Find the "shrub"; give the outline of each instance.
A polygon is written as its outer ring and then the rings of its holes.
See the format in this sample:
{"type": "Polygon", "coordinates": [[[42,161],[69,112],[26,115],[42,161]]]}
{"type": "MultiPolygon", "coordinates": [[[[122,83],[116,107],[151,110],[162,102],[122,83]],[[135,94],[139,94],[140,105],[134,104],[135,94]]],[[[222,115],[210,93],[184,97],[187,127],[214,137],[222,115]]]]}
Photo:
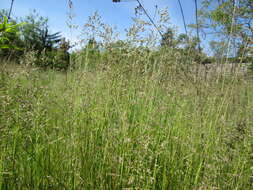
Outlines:
{"type": "Polygon", "coordinates": [[[61,49],[61,48],[57,50],[53,60],[53,64],[49,66],[52,68],[58,70],[66,71],[69,67],[70,63],[70,56],[68,52],[63,49],[61,49]]]}
{"type": "Polygon", "coordinates": [[[20,40],[19,27],[25,24],[26,23],[20,23],[18,24],[14,22],[9,22],[8,18],[5,16],[4,16],[0,18],[0,56],[4,57],[10,55],[11,51],[17,50],[21,50],[21,48],[19,45],[20,40]]]}

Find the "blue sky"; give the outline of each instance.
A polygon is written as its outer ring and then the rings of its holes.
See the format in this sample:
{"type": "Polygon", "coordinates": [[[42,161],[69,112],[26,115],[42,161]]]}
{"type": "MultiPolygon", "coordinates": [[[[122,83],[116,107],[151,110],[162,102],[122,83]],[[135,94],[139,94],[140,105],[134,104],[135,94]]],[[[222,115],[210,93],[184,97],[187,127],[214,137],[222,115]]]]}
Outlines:
{"type": "MultiPolygon", "coordinates": [[[[102,17],[104,22],[112,25],[116,25],[121,33],[126,28],[131,25],[131,18],[134,14],[134,8],[138,5],[136,1],[117,3],[112,3],[112,0],[73,0],[74,6],[74,11],[76,16],[75,23],[81,26],[87,21],[88,16],[97,11],[102,17]]],[[[23,16],[29,14],[30,10],[36,9],[39,14],[45,17],[48,17],[51,30],[54,32],[61,31],[64,36],[68,38],[76,39],[78,32],[76,32],[71,36],[68,28],[66,24],[67,17],[68,5],[67,0],[15,0],[14,5],[13,12],[12,16],[17,17],[23,16]]],[[[177,0],[141,0],[141,1],[150,14],[154,15],[155,5],[161,8],[168,7],[172,25],[178,26],[179,32],[184,32],[183,28],[183,24],[180,11],[177,0]]],[[[194,22],[194,0],[181,0],[185,14],[187,25],[194,22]]],[[[0,0],[0,9],[9,9],[10,4],[11,0],[0,0]]]]}

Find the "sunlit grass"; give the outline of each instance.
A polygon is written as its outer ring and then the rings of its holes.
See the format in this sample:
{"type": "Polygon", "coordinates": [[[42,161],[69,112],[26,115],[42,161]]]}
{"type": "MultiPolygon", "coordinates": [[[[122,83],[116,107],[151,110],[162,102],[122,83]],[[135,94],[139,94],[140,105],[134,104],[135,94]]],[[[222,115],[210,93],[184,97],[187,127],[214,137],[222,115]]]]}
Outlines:
{"type": "Polygon", "coordinates": [[[115,66],[104,70],[90,71],[82,70],[70,72],[66,74],[54,71],[42,71],[32,68],[1,68],[0,89],[0,189],[135,189],[245,189],[252,189],[253,142],[252,138],[253,92],[253,86],[252,81],[230,77],[219,80],[206,81],[202,80],[194,81],[180,74],[166,73],[164,67],[155,71],[140,74],[134,65],[134,70],[115,66]]]}

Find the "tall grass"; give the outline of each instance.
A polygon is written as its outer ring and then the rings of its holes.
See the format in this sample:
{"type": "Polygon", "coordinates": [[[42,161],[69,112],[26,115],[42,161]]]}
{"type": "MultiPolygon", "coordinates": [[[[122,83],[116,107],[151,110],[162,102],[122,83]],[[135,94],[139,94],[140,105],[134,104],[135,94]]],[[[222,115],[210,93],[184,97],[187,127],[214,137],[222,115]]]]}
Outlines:
{"type": "Polygon", "coordinates": [[[230,77],[214,80],[194,80],[180,71],[164,63],[152,67],[152,71],[140,66],[136,60],[130,65],[109,65],[105,68],[93,70],[82,69],[65,74],[54,71],[41,71],[31,67],[21,67],[17,68],[1,67],[0,90],[0,189],[150,189],[225,189],[236,189],[251,190],[253,186],[253,158],[253,136],[252,132],[253,118],[253,86],[252,81],[240,78],[230,77]]]}

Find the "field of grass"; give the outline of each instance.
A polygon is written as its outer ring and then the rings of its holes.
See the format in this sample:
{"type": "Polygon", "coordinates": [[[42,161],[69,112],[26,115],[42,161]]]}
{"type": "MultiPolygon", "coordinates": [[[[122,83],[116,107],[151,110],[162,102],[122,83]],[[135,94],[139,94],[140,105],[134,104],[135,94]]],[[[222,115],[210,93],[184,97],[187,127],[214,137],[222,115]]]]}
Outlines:
{"type": "Polygon", "coordinates": [[[54,71],[44,71],[31,67],[0,67],[0,190],[15,189],[35,189],[112,190],[116,189],[141,190],[157,189],[166,190],[231,190],[253,190],[253,85],[252,80],[227,76],[223,78],[205,81],[180,73],[169,71],[162,67],[152,72],[140,72],[134,68],[112,66],[104,69],[90,70],[82,69],[66,73],[54,71]]]}

